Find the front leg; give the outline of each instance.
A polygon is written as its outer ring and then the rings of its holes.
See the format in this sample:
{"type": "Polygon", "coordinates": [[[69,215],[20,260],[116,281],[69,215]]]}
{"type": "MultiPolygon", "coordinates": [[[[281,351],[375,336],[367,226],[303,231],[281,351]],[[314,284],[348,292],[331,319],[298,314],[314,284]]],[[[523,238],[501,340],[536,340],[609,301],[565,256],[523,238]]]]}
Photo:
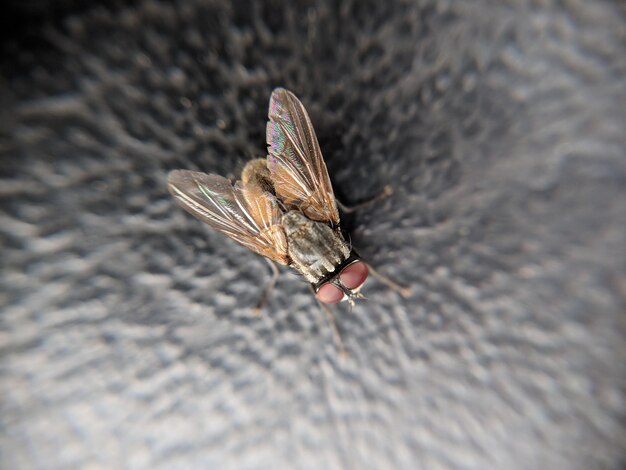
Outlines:
{"type": "Polygon", "coordinates": [[[317,298],[315,290],[310,284],[309,287],[321,309],[323,310],[326,315],[330,325],[336,345],[339,347],[341,358],[346,358],[347,354],[342,338],[340,334],[333,314],[330,308],[324,303],[317,298]]]}
{"type": "Polygon", "coordinates": [[[382,283],[388,287],[392,290],[398,293],[404,298],[408,298],[412,295],[412,291],[410,288],[402,286],[394,281],[388,277],[380,273],[372,267],[372,265],[364,261],[369,271],[369,273],[373,275],[378,281],[382,283]]]}

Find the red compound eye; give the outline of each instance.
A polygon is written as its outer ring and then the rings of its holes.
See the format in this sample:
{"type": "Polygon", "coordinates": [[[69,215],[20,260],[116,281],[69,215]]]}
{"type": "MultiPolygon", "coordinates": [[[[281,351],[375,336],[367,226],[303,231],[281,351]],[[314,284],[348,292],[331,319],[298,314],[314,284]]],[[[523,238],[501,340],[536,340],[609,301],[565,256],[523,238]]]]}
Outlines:
{"type": "MultiPolygon", "coordinates": [[[[348,289],[357,289],[364,283],[368,275],[368,269],[364,262],[358,261],[346,267],[340,274],[341,283],[348,289]]],[[[337,287],[327,282],[320,287],[315,296],[322,302],[328,304],[334,304],[339,302],[344,298],[344,293],[337,287]]]]}
{"type": "Polygon", "coordinates": [[[358,261],[351,264],[344,269],[340,274],[340,279],[343,285],[349,289],[357,289],[364,283],[368,276],[368,269],[366,264],[361,261],[358,261]]]}
{"type": "Polygon", "coordinates": [[[335,304],[341,301],[344,295],[340,289],[333,285],[327,282],[328,283],[323,284],[317,292],[316,297],[322,302],[328,304],[335,304]]]}

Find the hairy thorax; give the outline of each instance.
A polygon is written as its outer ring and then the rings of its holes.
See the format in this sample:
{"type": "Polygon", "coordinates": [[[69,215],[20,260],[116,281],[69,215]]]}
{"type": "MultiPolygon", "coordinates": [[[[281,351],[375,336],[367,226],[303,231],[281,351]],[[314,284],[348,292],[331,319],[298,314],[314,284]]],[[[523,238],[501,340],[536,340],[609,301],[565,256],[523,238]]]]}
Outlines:
{"type": "Polygon", "coordinates": [[[339,232],[332,229],[326,224],[309,219],[301,213],[296,211],[290,211],[283,216],[282,223],[287,237],[288,253],[294,267],[312,283],[317,283],[333,271],[350,256],[350,248],[339,232]]]}

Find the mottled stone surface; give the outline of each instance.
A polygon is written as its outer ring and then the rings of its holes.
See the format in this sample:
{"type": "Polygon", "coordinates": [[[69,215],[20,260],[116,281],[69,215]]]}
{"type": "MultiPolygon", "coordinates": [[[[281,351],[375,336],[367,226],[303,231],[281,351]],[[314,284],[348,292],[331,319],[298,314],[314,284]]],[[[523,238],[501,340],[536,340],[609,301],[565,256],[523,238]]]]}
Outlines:
{"type": "Polygon", "coordinates": [[[626,20],[620,2],[580,1],[250,2],[141,0],[107,7],[70,1],[7,3],[0,49],[0,240],[2,247],[0,342],[0,467],[5,468],[260,468],[589,469],[622,467],[626,448],[626,97],[626,20]],[[248,159],[264,155],[264,129],[270,91],[279,84],[293,90],[310,110],[339,198],[355,202],[392,183],[396,192],[391,200],[347,218],[355,246],[376,266],[414,289],[408,301],[370,280],[364,291],[368,298],[352,312],[339,306],[336,319],[350,356],[341,360],[326,321],[302,281],[285,272],[265,314],[258,318],[250,311],[269,272],[263,260],[205,227],[176,208],[165,187],[167,171],[180,167],[236,176],[248,159]]]}

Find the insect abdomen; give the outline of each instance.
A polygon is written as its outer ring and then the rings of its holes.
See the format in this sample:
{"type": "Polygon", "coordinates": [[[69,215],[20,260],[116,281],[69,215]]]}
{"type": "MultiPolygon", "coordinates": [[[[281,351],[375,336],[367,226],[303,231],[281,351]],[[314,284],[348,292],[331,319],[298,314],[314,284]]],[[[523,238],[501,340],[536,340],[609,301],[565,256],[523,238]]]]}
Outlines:
{"type": "Polygon", "coordinates": [[[317,283],[329,273],[333,272],[350,254],[350,248],[341,235],[333,230],[326,224],[310,220],[300,212],[291,211],[283,216],[282,222],[288,241],[288,253],[295,268],[299,271],[312,283],[317,283]]]}

